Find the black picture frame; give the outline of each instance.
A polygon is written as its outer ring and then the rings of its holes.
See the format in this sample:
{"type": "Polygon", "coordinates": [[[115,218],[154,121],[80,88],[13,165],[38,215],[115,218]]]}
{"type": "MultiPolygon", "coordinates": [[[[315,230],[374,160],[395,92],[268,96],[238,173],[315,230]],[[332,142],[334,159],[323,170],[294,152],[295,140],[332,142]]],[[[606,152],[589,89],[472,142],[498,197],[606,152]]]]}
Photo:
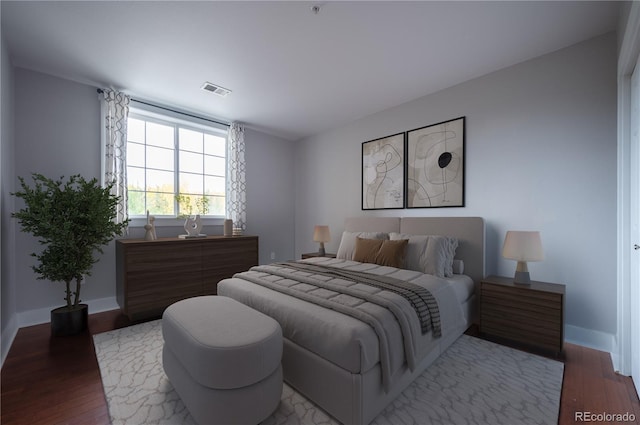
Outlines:
{"type": "Polygon", "coordinates": [[[465,116],[415,129],[407,132],[406,141],[406,163],[405,182],[406,192],[405,196],[406,208],[428,208],[465,207],[465,116]]]}
{"type": "Polygon", "coordinates": [[[361,187],[362,193],[361,204],[362,210],[395,209],[404,209],[405,185],[405,132],[392,135],[368,141],[362,143],[362,174],[361,187]]]}

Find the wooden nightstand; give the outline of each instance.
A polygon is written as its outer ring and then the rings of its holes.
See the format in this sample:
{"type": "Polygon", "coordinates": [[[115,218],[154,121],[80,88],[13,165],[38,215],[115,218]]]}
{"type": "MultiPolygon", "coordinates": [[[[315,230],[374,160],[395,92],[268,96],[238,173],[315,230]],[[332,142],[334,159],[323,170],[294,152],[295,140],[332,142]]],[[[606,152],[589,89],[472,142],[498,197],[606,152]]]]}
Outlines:
{"type": "Polygon", "coordinates": [[[564,321],[565,285],[533,281],[530,285],[514,284],[512,278],[490,276],[480,281],[480,334],[493,339],[518,343],[531,348],[553,353],[558,356],[563,351],[564,329],[564,321]]]}
{"type": "MultiPolygon", "coordinates": [[[[306,259],[316,257],[320,257],[321,255],[317,252],[313,252],[315,253],[303,253],[301,256],[302,259],[306,259]]],[[[334,253],[325,253],[324,257],[335,258],[336,258],[336,254],[334,253]]]]}

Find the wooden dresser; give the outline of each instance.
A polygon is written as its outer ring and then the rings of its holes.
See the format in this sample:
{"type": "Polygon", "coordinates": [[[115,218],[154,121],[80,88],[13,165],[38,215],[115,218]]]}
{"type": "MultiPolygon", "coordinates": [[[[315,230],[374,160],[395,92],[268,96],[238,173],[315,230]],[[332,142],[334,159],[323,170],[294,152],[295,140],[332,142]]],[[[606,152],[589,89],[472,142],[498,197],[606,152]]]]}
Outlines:
{"type": "Polygon", "coordinates": [[[484,336],[491,338],[513,342],[538,350],[553,353],[557,355],[561,353],[563,349],[564,331],[564,321],[565,285],[533,281],[529,285],[517,284],[513,283],[513,278],[490,276],[481,281],[480,288],[480,333],[484,336]]]}
{"type": "Polygon", "coordinates": [[[122,239],[116,241],[116,271],[117,300],[124,314],[132,320],[137,320],[161,315],[165,308],[176,301],[195,296],[217,294],[217,285],[219,281],[258,264],[258,236],[210,236],[205,238],[184,239],[176,238],[162,238],[155,241],[148,241],[137,239],[122,239]]]}

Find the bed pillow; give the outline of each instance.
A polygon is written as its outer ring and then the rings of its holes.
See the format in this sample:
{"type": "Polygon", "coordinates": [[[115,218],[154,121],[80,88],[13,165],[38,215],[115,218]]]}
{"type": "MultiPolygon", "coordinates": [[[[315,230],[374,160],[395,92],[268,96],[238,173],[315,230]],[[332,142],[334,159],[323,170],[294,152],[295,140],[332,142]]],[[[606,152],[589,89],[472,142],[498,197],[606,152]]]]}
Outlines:
{"type": "Polygon", "coordinates": [[[398,268],[404,268],[406,253],[408,242],[407,240],[392,241],[390,240],[384,240],[376,257],[375,263],[384,266],[388,266],[398,268]]]}
{"type": "Polygon", "coordinates": [[[406,252],[404,269],[422,272],[424,273],[425,268],[424,264],[425,260],[424,258],[427,245],[430,237],[426,235],[412,235],[397,233],[394,232],[389,234],[390,240],[408,240],[407,250],[406,252]]]}
{"type": "Polygon", "coordinates": [[[453,263],[458,243],[457,238],[435,235],[413,235],[397,233],[394,232],[389,235],[391,240],[396,240],[405,239],[409,241],[405,263],[405,268],[441,277],[449,277],[453,275],[453,263]]]}
{"type": "Polygon", "coordinates": [[[446,277],[448,272],[450,249],[450,244],[448,238],[443,236],[429,236],[429,240],[425,254],[425,260],[424,264],[425,268],[425,273],[432,274],[439,277],[446,277]]]}
{"type": "Polygon", "coordinates": [[[454,259],[453,264],[452,270],[453,274],[463,274],[464,272],[464,265],[463,260],[458,259],[454,259]]]}
{"type": "Polygon", "coordinates": [[[406,249],[408,244],[408,240],[387,240],[365,239],[357,236],[355,250],[353,260],[361,262],[370,263],[398,268],[404,268],[406,249]]]}
{"type": "Polygon", "coordinates": [[[364,239],[376,239],[380,240],[389,239],[388,234],[381,232],[352,232],[344,231],[341,240],[338,251],[336,255],[338,259],[353,260],[353,255],[355,250],[356,238],[360,237],[364,239]]]}
{"type": "MultiPolygon", "coordinates": [[[[457,238],[452,237],[448,237],[449,244],[449,248],[447,260],[447,268],[445,272],[445,277],[451,277],[455,273],[454,268],[454,264],[456,252],[459,242],[457,238]]],[[[457,273],[460,274],[462,273],[457,273]]]]}
{"type": "Polygon", "coordinates": [[[375,263],[375,259],[382,245],[383,241],[382,239],[368,239],[362,238],[358,236],[356,239],[354,252],[352,260],[367,263],[375,263]]]}

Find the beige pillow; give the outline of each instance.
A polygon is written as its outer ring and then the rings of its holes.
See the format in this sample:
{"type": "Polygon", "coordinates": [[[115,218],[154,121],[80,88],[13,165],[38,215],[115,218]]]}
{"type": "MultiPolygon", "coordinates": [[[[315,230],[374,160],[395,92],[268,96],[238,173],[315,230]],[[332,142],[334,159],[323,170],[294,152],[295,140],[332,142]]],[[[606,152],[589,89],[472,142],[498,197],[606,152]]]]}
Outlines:
{"type": "Polygon", "coordinates": [[[355,248],[352,260],[365,263],[375,263],[375,259],[382,245],[383,240],[379,239],[370,239],[362,238],[358,236],[355,243],[355,248]]]}
{"type": "Polygon", "coordinates": [[[359,237],[366,239],[389,239],[388,234],[380,232],[352,232],[344,231],[342,235],[340,244],[337,253],[337,258],[340,259],[353,260],[353,254],[354,256],[356,238],[359,237]]]}
{"type": "Polygon", "coordinates": [[[408,242],[408,240],[398,240],[394,241],[388,240],[379,240],[365,239],[358,237],[356,240],[356,246],[353,259],[356,261],[370,263],[398,268],[403,268],[408,242]]]}
{"type": "Polygon", "coordinates": [[[388,266],[398,268],[403,268],[408,244],[408,240],[400,240],[394,241],[388,240],[384,240],[375,259],[375,263],[384,266],[388,266]]]}

